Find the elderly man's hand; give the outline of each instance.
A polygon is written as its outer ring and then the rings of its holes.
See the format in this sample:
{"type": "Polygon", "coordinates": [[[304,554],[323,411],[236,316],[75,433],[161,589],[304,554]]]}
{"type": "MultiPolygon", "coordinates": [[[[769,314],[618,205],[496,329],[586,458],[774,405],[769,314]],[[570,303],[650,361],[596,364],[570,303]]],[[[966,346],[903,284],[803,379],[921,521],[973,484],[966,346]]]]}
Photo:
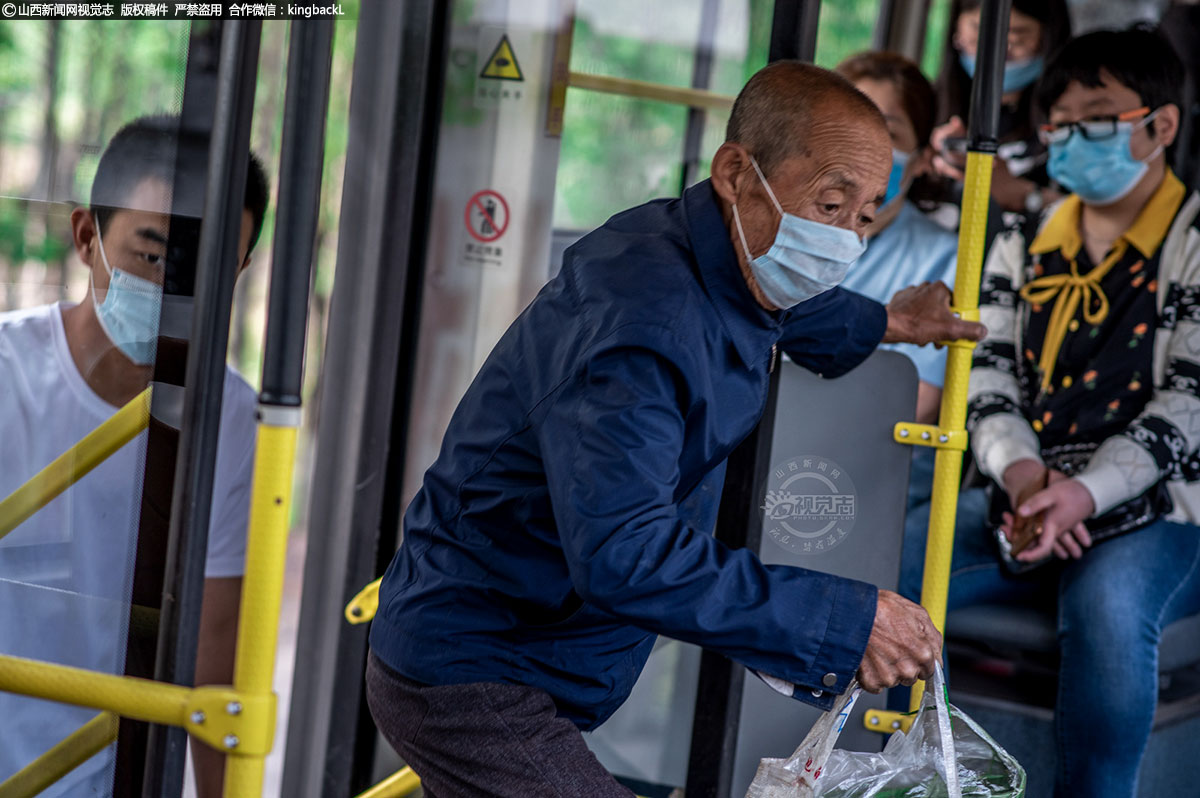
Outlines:
{"type": "Polygon", "coordinates": [[[951,292],[943,282],[924,282],[897,292],[887,306],[888,320],[883,343],[905,342],[920,345],[962,339],[977,341],[984,339],[987,332],[983,325],[957,318],[950,309],[951,292]]]}
{"type": "Polygon", "coordinates": [[[917,679],[930,679],[941,656],[942,639],[925,609],[893,592],[880,589],[874,624],[858,674],[859,684],[869,692],[876,693],[899,684],[912,685],[917,679]]]}

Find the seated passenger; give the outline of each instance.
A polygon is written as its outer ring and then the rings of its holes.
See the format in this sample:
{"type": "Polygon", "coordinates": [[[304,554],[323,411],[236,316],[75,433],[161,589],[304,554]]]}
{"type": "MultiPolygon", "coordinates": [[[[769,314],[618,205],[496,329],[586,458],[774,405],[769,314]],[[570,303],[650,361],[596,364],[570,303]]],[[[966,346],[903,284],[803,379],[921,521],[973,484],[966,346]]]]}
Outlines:
{"type": "MultiPolygon", "coordinates": [[[[887,124],[893,150],[892,169],[884,202],[867,232],[868,249],[849,271],[842,286],[883,302],[904,288],[920,282],[939,281],[952,285],[956,266],[957,237],[926,217],[908,197],[931,168],[930,136],[935,120],[935,92],[916,64],[899,54],[872,52],[855,55],[836,68],[880,108],[887,124]]],[[[883,344],[910,357],[919,373],[917,422],[929,424],[937,422],[947,350],[906,344],[883,344]]],[[[928,502],[931,494],[935,449],[914,446],[908,506],[912,507],[928,502]]]]}
{"type": "MultiPolygon", "coordinates": [[[[127,124],[110,141],[98,162],[88,207],[77,207],[70,216],[75,254],[90,269],[89,284],[78,303],[60,303],[0,313],[0,499],[10,494],[144,390],[154,371],[179,126],[177,117],[146,117],[127,124]]],[[[139,537],[149,436],[145,430],[0,540],[0,653],[116,674],[128,672],[127,643],[131,646],[130,605],[136,577],[145,567],[136,555],[148,536],[144,524],[139,537]]],[[[196,683],[231,683],[255,443],[255,391],[230,368],[226,372],[212,499],[196,683]]],[[[92,710],[0,692],[0,781],[7,779],[97,714],[92,710]]],[[[44,796],[106,796],[135,794],[127,783],[114,784],[115,745],[110,745],[46,790],[44,796]]],[[[243,269],[262,226],[268,193],[265,174],[253,155],[248,175],[236,268],[243,269]]],[[[223,756],[199,743],[194,748],[199,796],[220,795],[223,756]]]]}
{"type": "MultiPolygon", "coordinates": [[[[935,100],[933,89],[916,64],[896,53],[867,52],[851,57],[835,69],[880,107],[888,126],[893,152],[892,170],[883,204],[867,229],[868,249],[851,268],[841,286],[884,302],[907,286],[928,281],[952,283],[956,266],[957,237],[926,218],[908,197],[917,180],[930,171],[932,154],[929,144],[934,122],[935,100]]],[[[945,350],[908,344],[884,344],[907,355],[916,365],[920,380],[917,416],[920,423],[933,423],[937,417],[946,358],[945,350]]]]}
{"type": "MultiPolygon", "coordinates": [[[[991,529],[998,524],[1010,540],[1014,537],[1012,514],[993,524],[979,490],[963,494],[952,566],[949,606],[1000,600],[1032,600],[1049,610],[1056,599],[1061,663],[1056,706],[1057,754],[1056,795],[1133,798],[1157,703],[1157,648],[1165,625],[1200,610],[1200,460],[1200,230],[1197,223],[1200,197],[1188,193],[1166,164],[1180,119],[1181,64],[1169,45],[1151,30],[1095,32],[1072,41],[1050,62],[1037,100],[1050,119],[1045,131],[1052,177],[1075,192],[1046,213],[1032,241],[1016,230],[998,238],[985,265],[980,308],[991,337],[976,350],[970,384],[969,429],[978,464],[1039,537],[1016,560],[1025,566],[1058,555],[1020,579],[1001,566],[991,529]]],[[[919,582],[923,535],[908,534],[902,592],[915,599],[919,582]]]]}
{"type": "MultiPolygon", "coordinates": [[[[1010,16],[1003,83],[998,150],[990,189],[993,202],[1005,211],[1035,214],[1059,195],[1051,187],[1045,167],[1046,149],[1037,136],[1033,92],[1046,60],[1070,38],[1070,17],[1065,0],[1014,0],[1010,16]]],[[[955,0],[951,7],[941,70],[938,80],[939,118],[945,122],[931,134],[936,154],[932,165],[939,173],[961,183],[965,161],[966,126],[979,43],[981,0],[955,0]]]]}

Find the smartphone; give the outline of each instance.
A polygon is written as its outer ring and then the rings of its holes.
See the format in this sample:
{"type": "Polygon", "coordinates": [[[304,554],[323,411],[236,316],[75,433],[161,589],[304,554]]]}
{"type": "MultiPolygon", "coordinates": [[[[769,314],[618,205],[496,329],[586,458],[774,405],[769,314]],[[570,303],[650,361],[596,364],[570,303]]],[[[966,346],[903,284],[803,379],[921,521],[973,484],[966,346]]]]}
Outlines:
{"type": "Polygon", "coordinates": [[[966,137],[948,137],[943,141],[942,148],[945,153],[967,153],[969,141],[966,137]]]}

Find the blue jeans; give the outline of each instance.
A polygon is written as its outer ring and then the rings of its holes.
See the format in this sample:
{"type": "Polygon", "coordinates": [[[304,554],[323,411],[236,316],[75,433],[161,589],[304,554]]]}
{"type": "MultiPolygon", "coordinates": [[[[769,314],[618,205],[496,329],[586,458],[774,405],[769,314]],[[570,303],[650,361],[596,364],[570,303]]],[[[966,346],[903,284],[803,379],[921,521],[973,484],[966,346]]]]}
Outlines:
{"type": "MultiPolygon", "coordinates": [[[[1158,646],[1164,627],[1178,619],[1200,612],[1200,527],[1161,520],[1139,530],[1095,545],[1080,559],[1045,567],[1016,579],[1001,566],[986,518],[987,502],[983,489],[972,489],[960,494],[948,603],[950,609],[977,603],[1031,602],[1048,608],[1057,604],[1057,624],[1061,659],[1055,716],[1057,752],[1056,797],[1136,798],[1139,766],[1150,735],[1158,694],[1158,646]]],[[[906,523],[900,588],[903,595],[915,601],[919,597],[929,505],[911,506],[906,523]]]]}

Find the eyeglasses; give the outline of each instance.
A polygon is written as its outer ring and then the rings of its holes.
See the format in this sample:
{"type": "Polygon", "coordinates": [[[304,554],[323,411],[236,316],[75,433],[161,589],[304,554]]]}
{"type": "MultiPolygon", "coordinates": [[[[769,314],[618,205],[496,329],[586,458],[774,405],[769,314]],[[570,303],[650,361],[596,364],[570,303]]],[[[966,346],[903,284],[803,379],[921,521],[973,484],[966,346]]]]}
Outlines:
{"type": "Polygon", "coordinates": [[[1117,135],[1120,124],[1148,117],[1150,110],[1147,106],[1116,115],[1054,125],[1041,125],[1039,129],[1039,137],[1043,144],[1062,143],[1068,140],[1072,133],[1077,130],[1084,139],[1095,141],[1107,139],[1117,135]]]}

